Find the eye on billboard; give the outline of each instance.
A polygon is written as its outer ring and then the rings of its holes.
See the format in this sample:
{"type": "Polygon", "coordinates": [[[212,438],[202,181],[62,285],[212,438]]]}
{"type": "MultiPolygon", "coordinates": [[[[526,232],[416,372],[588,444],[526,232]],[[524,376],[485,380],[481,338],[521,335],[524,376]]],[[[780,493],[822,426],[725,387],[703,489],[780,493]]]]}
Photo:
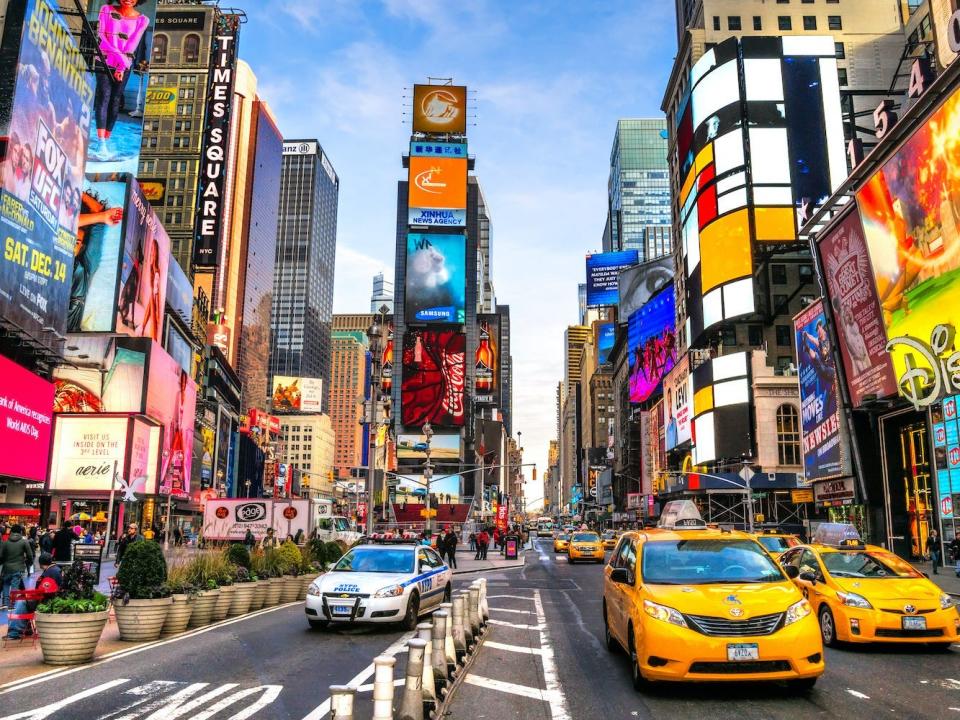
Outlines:
{"type": "Polygon", "coordinates": [[[586,255],[587,303],[588,307],[613,306],[618,305],[619,297],[618,290],[619,276],[621,271],[638,263],[639,256],[637,250],[623,251],[586,255]]]}
{"type": "Polygon", "coordinates": [[[403,375],[401,387],[401,420],[403,425],[419,427],[428,422],[441,427],[462,427],[466,419],[465,396],[465,363],[466,337],[463,333],[452,331],[408,331],[403,338],[403,375]]]}
{"type": "Polygon", "coordinates": [[[43,337],[46,327],[61,335],[65,329],[73,259],[94,88],[84,60],[56,3],[45,0],[11,0],[6,6],[3,33],[3,59],[0,63],[0,83],[6,89],[0,101],[0,136],[6,137],[6,152],[0,164],[0,212],[5,228],[3,252],[0,256],[0,312],[6,319],[32,335],[43,337]]]}
{"type": "Polygon", "coordinates": [[[414,85],[413,102],[413,119],[412,128],[414,133],[439,134],[466,134],[467,105],[467,88],[464,86],[442,85],[414,85]]]}
{"type": "Polygon", "coordinates": [[[474,403],[495,403],[499,397],[500,387],[500,317],[495,314],[484,314],[478,316],[479,341],[475,354],[475,363],[474,380],[475,384],[474,403]]]}
{"type": "Polygon", "coordinates": [[[714,358],[693,369],[693,412],[692,435],[695,440],[693,448],[693,462],[697,465],[730,458],[739,461],[743,456],[753,455],[753,430],[751,414],[752,398],[751,373],[750,366],[752,354],[748,351],[714,358]]]}
{"type": "Polygon", "coordinates": [[[627,318],[634,312],[639,309],[649,300],[651,296],[673,279],[674,269],[672,257],[664,257],[644,263],[626,268],[621,271],[618,278],[619,318],[627,318]]]}
{"type": "Polygon", "coordinates": [[[665,449],[668,451],[692,440],[693,390],[693,378],[690,372],[689,357],[685,353],[664,379],[665,449]]]}
{"type": "MultiPolygon", "coordinates": [[[[158,0],[142,0],[132,6],[112,0],[94,0],[87,5],[87,17],[96,34],[99,48],[106,62],[105,67],[98,58],[95,70],[96,98],[89,139],[90,147],[86,169],[86,173],[137,173],[143,130],[143,117],[147,108],[148,74],[158,0]]],[[[166,103],[176,105],[176,93],[166,103]]]]}
{"type": "Polygon", "coordinates": [[[44,482],[46,478],[51,436],[54,385],[0,354],[0,446],[6,450],[0,453],[0,476],[8,476],[36,482],[44,482]]]}
{"type": "Polygon", "coordinates": [[[671,283],[652,297],[642,308],[628,318],[629,376],[629,396],[632,403],[644,402],[659,389],[664,377],[675,365],[677,358],[677,347],[675,331],[675,316],[674,289],[671,283]]]}
{"type": "Polygon", "coordinates": [[[417,434],[401,434],[397,438],[397,459],[426,459],[428,446],[430,451],[430,458],[434,461],[456,461],[460,459],[461,452],[460,433],[437,433],[432,436],[428,444],[426,436],[417,434]]]}
{"type": "Polygon", "coordinates": [[[413,209],[465,210],[467,197],[467,184],[468,170],[466,158],[446,157],[423,157],[415,156],[409,159],[408,206],[413,209]]]}
{"type": "Polygon", "coordinates": [[[406,318],[408,322],[461,323],[465,322],[466,244],[464,235],[407,233],[407,245],[405,295],[406,318]]]}
{"type": "Polygon", "coordinates": [[[615,344],[616,334],[616,323],[599,323],[595,325],[595,342],[598,354],[598,364],[603,365],[607,363],[609,358],[609,354],[615,344]]]}
{"type": "Polygon", "coordinates": [[[314,412],[320,412],[322,405],[322,379],[285,376],[274,376],[272,390],[272,407],[273,411],[314,412]]]}
{"type": "MultiPolygon", "coordinates": [[[[956,90],[858,191],[856,197],[866,239],[875,287],[888,340],[906,335],[926,339],[937,324],[960,326],[960,176],[957,172],[960,162],[960,90],[956,90]]],[[[909,351],[899,344],[891,350],[895,377],[901,377],[906,369],[905,356],[909,351]]]]}

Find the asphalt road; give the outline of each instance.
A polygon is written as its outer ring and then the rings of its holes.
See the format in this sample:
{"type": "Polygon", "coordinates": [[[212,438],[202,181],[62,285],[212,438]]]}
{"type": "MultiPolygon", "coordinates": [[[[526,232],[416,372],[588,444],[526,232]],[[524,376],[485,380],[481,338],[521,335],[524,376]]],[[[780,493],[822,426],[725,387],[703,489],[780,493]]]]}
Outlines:
{"type": "Polygon", "coordinates": [[[569,565],[564,556],[554,556],[547,540],[538,542],[538,553],[529,553],[525,569],[488,577],[492,624],[484,646],[454,701],[450,717],[539,720],[638,718],[692,719],[717,718],[757,719],[864,718],[960,718],[960,652],[957,648],[947,653],[888,645],[826,650],[827,671],[810,694],[797,696],[778,684],[700,684],[666,685],[647,695],[633,691],[626,654],[610,654],[603,644],[601,565],[569,565]]]}

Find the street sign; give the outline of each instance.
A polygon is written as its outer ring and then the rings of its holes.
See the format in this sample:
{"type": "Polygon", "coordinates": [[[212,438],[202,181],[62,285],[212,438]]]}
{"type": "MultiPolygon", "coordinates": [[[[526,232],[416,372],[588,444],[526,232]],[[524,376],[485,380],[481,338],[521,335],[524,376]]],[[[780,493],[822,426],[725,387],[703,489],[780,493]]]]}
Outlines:
{"type": "Polygon", "coordinates": [[[424,518],[429,518],[436,517],[437,513],[437,510],[432,508],[428,509],[425,508],[420,510],[420,516],[424,518]]]}
{"type": "Polygon", "coordinates": [[[591,497],[596,497],[597,495],[597,486],[593,486],[589,488],[589,493],[591,497]]]}

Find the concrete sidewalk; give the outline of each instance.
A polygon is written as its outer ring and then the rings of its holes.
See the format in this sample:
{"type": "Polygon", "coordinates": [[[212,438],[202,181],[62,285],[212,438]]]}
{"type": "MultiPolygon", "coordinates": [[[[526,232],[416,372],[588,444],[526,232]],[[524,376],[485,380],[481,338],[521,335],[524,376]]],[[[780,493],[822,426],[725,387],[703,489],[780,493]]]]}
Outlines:
{"type": "Polygon", "coordinates": [[[916,569],[924,573],[945,592],[954,596],[960,597],[960,577],[956,572],[953,564],[939,567],[937,575],[933,573],[932,563],[928,562],[918,562],[913,564],[916,569]]]}
{"type": "Polygon", "coordinates": [[[495,551],[488,551],[486,560],[474,560],[475,553],[468,550],[456,554],[457,568],[452,571],[454,575],[510,569],[523,567],[525,563],[525,551],[521,550],[517,559],[508,560],[495,551]]]}

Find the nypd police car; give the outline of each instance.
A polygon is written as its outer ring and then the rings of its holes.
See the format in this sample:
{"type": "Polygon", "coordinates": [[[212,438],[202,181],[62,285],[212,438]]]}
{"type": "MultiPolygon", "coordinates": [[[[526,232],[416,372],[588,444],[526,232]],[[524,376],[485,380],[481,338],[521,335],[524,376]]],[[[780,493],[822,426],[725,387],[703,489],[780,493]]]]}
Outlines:
{"type": "Polygon", "coordinates": [[[419,617],[450,599],[452,572],[432,548],[408,542],[375,542],[354,546],[325,574],[318,577],[309,587],[305,607],[306,617],[312,628],[324,628],[333,623],[401,623],[406,630],[415,629],[419,617]]]}

